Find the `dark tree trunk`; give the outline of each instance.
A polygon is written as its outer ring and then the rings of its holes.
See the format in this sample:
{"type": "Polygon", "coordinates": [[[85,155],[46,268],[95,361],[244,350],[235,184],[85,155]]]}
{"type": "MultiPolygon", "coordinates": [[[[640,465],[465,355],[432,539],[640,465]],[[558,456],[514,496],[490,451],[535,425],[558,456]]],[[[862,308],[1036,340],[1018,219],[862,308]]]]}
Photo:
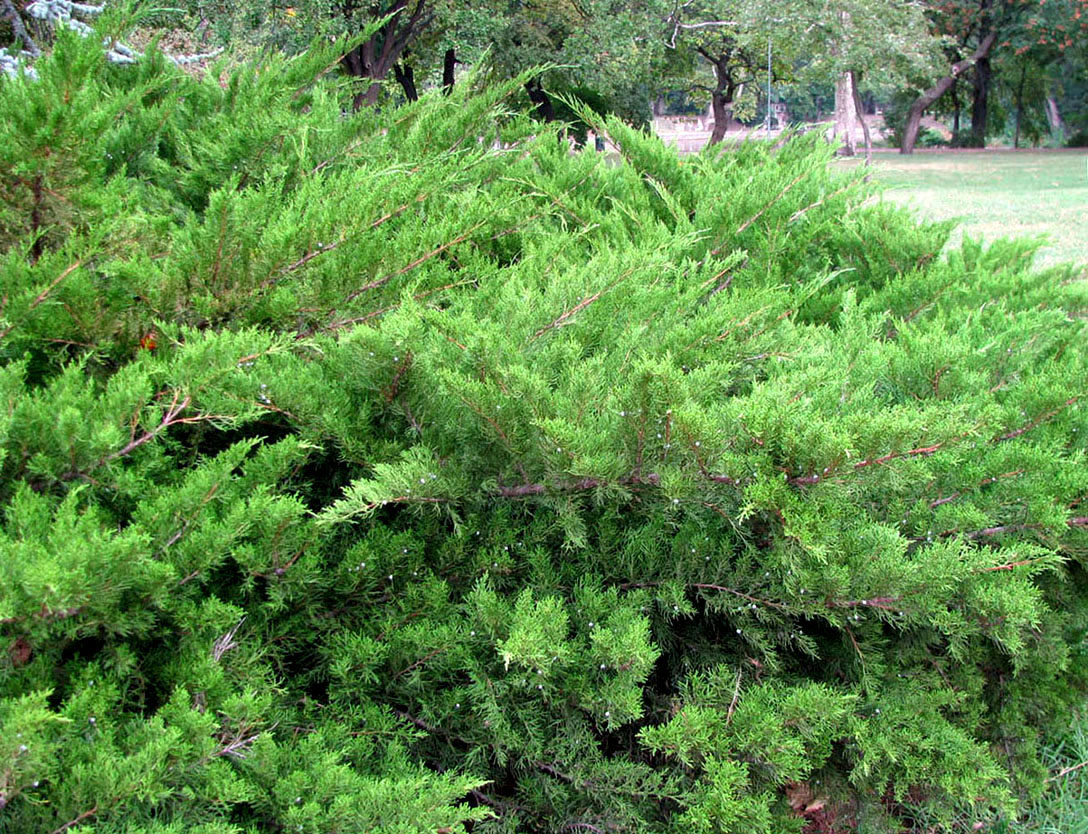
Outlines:
{"type": "Polygon", "coordinates": [[[411,65],[398,63],[393,66],[395,79],[399,83],[403,90],[407,99],[414,102],[418,100],[418,93],[414,79],[414,70],[411,65]]]}
{"type": "Polygon", "coordinates": [[[397,68],[398,62],[414,38],[429,25],[434,13],[425,0],[393,0],[389,4],[375,5],[370,12],[377,18],[391,12],[398,12],[367,41],[341,58],[341,63],[347,73],[355,78],[372,80],[367,88],[354,96],[353,107],[356,111],[365,105],[372,106],[378,103],[382,82],[392,70],[409,98],[413,100],[418,97],[410,68],[397,68]]]}
{"type": "Polygon", "coordinates": [[[457,63],[455,49],[450,47],[444,54],[443,71],[443,91],[445,95],[450,95],[453,90],[455,82],[455,67],[457,63]]]}
{"type": "Polygon", "coordinates": [[[720,58],[716,61],[712,60],[704,51],[703,56],[712,63],[714,70],[716,83],[715,88],[712,92],[711,107],[714,123],[708,144],[712,145],[722,142],[727,131],[733,103],[738,90],[744,86],[736,82],[726,58],[720,58]]]}
{"type": "Polygon", "coordinates": [[[962,73],[980,59],[988,55],[996,40],[996,32],[992,31],[985,36],[973,55],[952,65],[950,73],[939,80],[936,85],[922,93],[912,104],[909,110],[900,152],[908,155],[913,152],[920,130],[921,118],[925,110],[949,90],[962,73]]]}
{"type": "Polygon", "coordinates": [[[551,100],[547,93],[541,85],[539,80],[535,78],[525,83],[525,88],[529,97],[531,102],[535,105],[537,114],[542,121],[549,122],[554,121],[556,117],[551,100]]]}
{"type": "Polygon", "coordinates": [[[713,128],[707,143],[711,145],[719,143],[723,140],[727,130],[729,116],[725,92],[715,89],[712,93],[713,128]]]}
{"type": "Polygon", "coordinates": [[[992,72],[988,56],[981,56],[975,64],[971,121],[971,135],[975,144],[984,147],[985,143],[988,114],[988,101],[991,85],[992,72]]]}
{"type": "Polygon", "coordinates": [[[1026,82],[1027,70],[1026,64],[1022,64],[1020,76],[1016,94],[1015,115],[1014,140],[1014,148],[1019,149],[1019,143],[1023,106],[1023,95],[1026,82]]]}
{"type": "Polygon", "coordinates": [[[375,81],[370,84],[366,90],[355,95],[353,99],[353,108],[356,112],[364,106],[372,107],[376,105],[380,96],[381,86],[380,82],[375,81]]]}
{"type": "Polygon", "coordinates": [[[957,79],[952,85],[950,93],[953,106],[953,135],[956,136],[959,134],[961,127],[961,103],[959,95],[959,84],[957,79]]]}

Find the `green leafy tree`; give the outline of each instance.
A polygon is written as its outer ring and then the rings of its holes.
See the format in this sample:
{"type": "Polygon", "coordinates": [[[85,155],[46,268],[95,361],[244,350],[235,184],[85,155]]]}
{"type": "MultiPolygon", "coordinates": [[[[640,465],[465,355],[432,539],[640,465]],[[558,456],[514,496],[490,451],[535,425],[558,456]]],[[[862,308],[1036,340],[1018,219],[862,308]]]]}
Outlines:
{"type": "Polygon", "coordinates": [[[687,67],[700,60],[711,69],[713,79],[708,88],[714,125],[707,144],[714,145],[724,138],[730,116],[746,89],[751,91],[761,77],[766,78],[768,43],[773,36],[776,44],[775,59],[771,71],[774,78],[782,78],[792,68],[795,47],[799,44],[794,4],[777,4],[748,0],[724,2],[704,2],[676,3],[666,19],[664,35],[667,47],[677,53],[675,60],[687,67]]]}
{"type": "Polygon", "coordinates": [[[992,62],[995,52],[1006,50],[1021,54],[1030,49],[1051,44],[1061,52],[1074,45],[1076,36],[1088,31],[1088,4],[1083,0],[1029,0],[1025,3],[1014,0],[933,0],[929,6],[934,31],[949,38],[948,71],[932,86],[919,93],[910,106],[902,134],[901,153],[911,153],[918,137],[922,113],[955,87],[959,79],[969,72],[972,80],[971,143],[981,146],[985,143],[990,93],[993,73],[992,62]]]}
{"type": "Polygon", "coordinates": [[[867,157],[871,156],[871,137],[864,115],[859,86],[864,79],[871,79],[885,85],[897,85],[933,66],[937,43],[930,34],[928,23],[919,5],[913,2],[873,2],[869,0],[848,0],[835,3],[830,13],[823,3],[805,10],[810,21],[805,27],[804,34],[808,48],[804,51],[811,57],[807,64],[806,76],[835,81],[834,134],[841,137],[843,154],[853,156],[856,152],[856,127],[860,124],[863,132],[867,157]]]}
{"type": "Polygon", "coordinates": [[[551,0],[543,2],[505,4],[492,23],[490,56],[501,77],[507,78],[535,67],[550,66],[549,70],[532,78],[525,89],[538,115],[545,120],[577,118],[554,94],[592,102],[597,109],[617,113],[635,123],[647,122],[654,83],[653,69],[662,45],[652,34],[663,13],[659,0],[631,3],[597,0],[578,2],[551,0]]]}

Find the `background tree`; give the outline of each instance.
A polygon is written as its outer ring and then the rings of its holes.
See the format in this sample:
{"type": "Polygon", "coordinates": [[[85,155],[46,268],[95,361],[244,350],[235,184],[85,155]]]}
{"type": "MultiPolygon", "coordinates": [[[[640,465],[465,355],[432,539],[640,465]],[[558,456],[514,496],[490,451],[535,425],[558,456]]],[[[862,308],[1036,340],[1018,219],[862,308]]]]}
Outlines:
{"type": "Polygon", "coordinates": [[[1083,146],[1088,144],[1088,40],[1080,39],[1078,48],[1068,48],[1062,54],[1060,60],[1048,67],[1049,85],[1045,104],[1052,135],[1064,139],[1068,133],[1080,134],[1079,142],[1083,146]]]}
{"type": "Polygon", "coordinates": [[[367,39],[343,56],[342,65],[350,76],[363,80],[366,85],[353,99],[354,108],[377,103],[384,81],[392,71],[409,99],[417,98],[411,66],[400,63],[406,51],[434,22],[437,15],[446,8],[443,0],[386,0],[378,3],[362,0],[305,0],[296,7],[296,12],[325,19],[324,30],[334,36],[348,37],[382,20],[367,39]]]}
{"type": "Polygon", "coordinates": [[[773,39],[772,80],[779,80],[791,76],[804,25],[797,13],[798,3],[774,3],[763,0],[695,0],[684,3],[674,2],[665,20],[664,37],[666,47],[677,52],[676,61],[688,67],[702,60],[712,73],[712,81],[708,87],[714,124],[709,140],[712,146],[723,139],[733,110],[740,96],[767,76],[768,46],[773,39]]]}
{"type": "MultiPolygon", "coordinates": [[[[556,117],[557,109],[552,93],[565,93],[594,102],[598,109],[618,113],[637,124],[647,122],[654,81],[653,68],[662,45],[652,36],[653,28],[661,13],[659,0],[631,3],[600,0],[573,2],[566,0],[510,3],[505,15],[496,16],[491,33],[491,58],[500,77],[511,77],[533,67],[552,67],[529,82],[526,89],[537,113],[546,121],[556,117]]],[[[566,119],[575,116],[569,111],[563,112],[566,119]]]]}
{"type": "Polygon", "coordinates": [[[833,79],[835,84],[834,135],[841,137],[845,155],[856,154],[856,127],[860,122],[863,132],[867,156],[871,155],[871,137],[864,115],[859,86],[863,79],[886,86],[894,86],[932,66],[935,61],[937,44],[929,31],[929,25],[918,4],[909,0],[842,0],[830,10],[823,4],[810,5],[805,11],[808,22],[803,32],[808,77],[833,79]]]}
{"type": "Polygon", "coordinates": [[[992,61],[995,50],[1025,50],[1035,45],[1060,44],[1063,50],[1075,45],[1074,35],[1088,31],[1088,0],[1027,0],[931,0],[929,11],[935,32],[947,38],[948,71],[932,86],[920,93],[910,106],[902,136],[901,153],[911,153],[917,140],[922,114],[969,72],[971,80],[971,142],[979,147],[985,143],[993,72],[992,61]]]}

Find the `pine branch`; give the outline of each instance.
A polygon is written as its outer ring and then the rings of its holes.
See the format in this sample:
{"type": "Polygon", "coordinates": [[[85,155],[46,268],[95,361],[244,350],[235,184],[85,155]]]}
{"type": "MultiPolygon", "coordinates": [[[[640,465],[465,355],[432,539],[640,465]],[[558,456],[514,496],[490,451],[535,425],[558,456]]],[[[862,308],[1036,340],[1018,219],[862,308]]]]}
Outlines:
{"type": "Polygon", "coordinates": [[[31,303],[23,317],[20,321],[13,323],[0,333],[0,340],[6,338],[12,331],[16,327],[24,321],[27,315],[47,299],[54,289],[62,283],[68,276],[82,265],[84,261],[77,261],[61,272],[44,290],[43,289],[31,303]]]}
{"type": "Polygon", "coordinates": [[[1004,571],[1012,570],[1018,567],[1024,566],[1036,563],[1044,560],[1040,559],[1027,559],[1010,562],[1000,565],[977,569],[974,573],[982,573],[1004,571]]]}
{"type": "Polygon", "coordinates": [[[1055,775],[1045,780],[1048,783],[1055,781],[1069,774],[1088,766],[1088,761],[1085,761],[1078,764],[1064,768],[1055,775]]]}
{"type": "MultiPolygon", "coordinates": [[[[741,224],[734,233],[734,236],[741,234],[754,223],[768,210],[783,197],[797,184],[806,176],[807,172],[803,172],[796,177],[750,219],[741,224]]],[[[720,252],[720,248],[713,251],[715,255],[720,252]]]]}
{"type": "Polygon", "coordinates": [[[238,644],[234,639],[238,631],[247,619],[244,614],[238,622],[216,640],[213,646],[212,655],[214,661],[219,662],[226,653],[236,648],[238,644]]]}
{"type": "Polygon", "coordinates": [[[1028,424],[1018,429],[1003,435],[994,438],[994,442],[1000,442],[1018,437],[1050,419],[1058,414],[1066,408],[1076,403],[1081,397],[1075,396],[1065,401],[1061,406],[1039,416],[1028,424]]]}
{"type": "Polygon", "coordinates": [[[449,646],[443,646],[433,650],[404,668],[393,674],[390,680],[394,681],[412,671],[425,665],[427,661],[449,650],[449,646]]]}
{"type": "Polygon", "coordinates": [[[993,483],[1003,479],[1017,477],[1023,474],[1025,470],[1019,469],[981,480],[976,487],[960,491],[947,496],[938,498],[930,502],[929,507],[933,509],[948,503],[952,502],[974,490],[993,483]]]}
{"type": "Polygon", "coordinates": [[[834,600],[826,602],[826,606],[830,608],[848,608],[867,607],[876,608],[884,610],[897,610],[897,606],[892,604],[900,602],[902,598],[899,596],[885,596],[859,600],[834,600]]]}
{"type": "Polygon", "coordinates": [[[609,286],[586,298],[578,304],[565,312],[549,324],[541,328],[531,337],[530,341],[534,340],[550,330],[564,326],[572,316],[589,306],[603,295],[613,289],[632,275],[633,270],[628,270],[609,286]]]}
{"type": "Polygon", "coordinates": [[[407,273],[450,248],[466,240],[471,234],[484,225],[486,221],[480,221],[456,238],[426,253],[399,270],[364,285],[353,291],[345,298],[345,303],[353,300],[364,292],[381,287],[392,279],[407,273]]]}
{"type": "Polygon", "coordinates": [[[81,813],[74,818],[54,830],[51,834],[62,834],[70,828],[78,824],[89,817],[95,816],[98,812],[98,805],[96,804],[90,809],[81,813]]]}
{"type": "Polygon", "coordinates": [[[192,422],[192,418],[183,421],[178,416],[191,404],[191,397],[187,396],[179,400],[179,392],[175,390],[171,404],[163,416],[158,426],[153,429],[146,431],[139,438],[135,437],[121,449],[101,459],[94,468],[119,458],[127,456],[141,446],[154,439],[163,431],[172,425],[179,422],[192,422]]]}
{"type": "Polygon", "coordinates": [[[730,724],[739,698],[742,678],[742,669],[738,668],[734,690],[732,698],[728,708],[725,722],[727,726],[730,724]]]}
{"type": "Polygon", "coordinates": [[[261,282],[259,288],[264,289],[276,283],[282,278],[300,269],[314,259],[327,252],[335,250],[344,242],[343,238],[335,242],[328,244],[320,244],[314,249],[308,252],[293,263],[278,270],[270,277],[261,282]]]}

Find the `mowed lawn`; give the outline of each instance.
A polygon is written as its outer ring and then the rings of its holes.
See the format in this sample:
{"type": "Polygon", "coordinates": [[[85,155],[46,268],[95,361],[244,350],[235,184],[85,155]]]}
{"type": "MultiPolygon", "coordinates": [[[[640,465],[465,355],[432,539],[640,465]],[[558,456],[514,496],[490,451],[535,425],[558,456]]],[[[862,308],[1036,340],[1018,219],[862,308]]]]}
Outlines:
{"type": "Polygon", "coordinates": [[[1088,266],[1088,151],[1021,150],[1017,151],[947,151],[917,151],[909,157],[894,153],[874,153],[875,177],[887,186],[881,198],[914,208],[920,217],[937,220],[954,219],[961,221],[950,243],[956,244],[964,233],[989,242],[1001,237],[1047,237],[1049,242],[1040,250],[1037,262],[1041,267],[1069,261],[1088,266]]]}

